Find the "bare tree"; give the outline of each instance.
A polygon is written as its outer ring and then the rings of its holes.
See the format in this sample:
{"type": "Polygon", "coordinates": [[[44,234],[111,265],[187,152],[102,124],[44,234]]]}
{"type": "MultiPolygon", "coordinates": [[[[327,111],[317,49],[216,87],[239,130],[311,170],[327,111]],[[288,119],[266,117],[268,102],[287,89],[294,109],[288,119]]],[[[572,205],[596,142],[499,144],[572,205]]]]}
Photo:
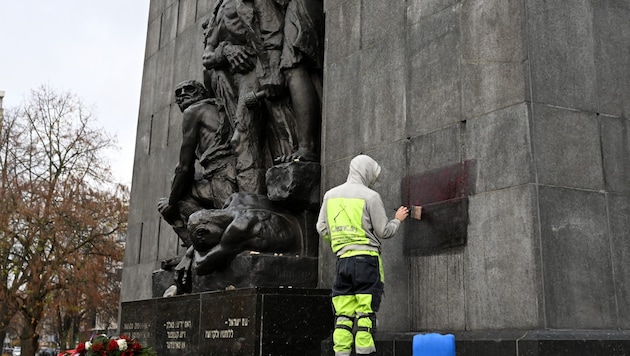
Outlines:
{"type": "Polygon", "coordinates": [[[126,230],[128,189],[112,184],[109,166],[103,159],[104,151],[114,145],[114,140],[100,129],[92,128],[93,116],[78,97],[71,93],[58,93],[45,85],[33,91],[23,106],[14,111],[7,111],[5,121],[12,124],[10,133],[3,127],[3,139],[6,131],[9,138],[0,151],[5,159],[2,168],[2,199],[9,202],[9,208],[1,207],[2,239],[2,265],[0,271],[5,271],[1,294],[14,302],[8,306],[7,315],[17,310],[25,319],[20,335],[23,356],[35,355],[38,344],[38,327],[48,308],[58,296],[82,295],[94,287],[86,277],[90,272],[103,267],[103,261],[121,259],[120,237],[126,230]]]}
{"type": "Polygon", "coordinates": [[[4,301],[0,305],[0,340],[4,340],[9,326],[17,311],[17,301],[15,297],[18,287],[16,283],[12,283],[13,277],[10,252],[12,247],[16,242],[15,236],[9,228],[9,224],[16,209],[18,197],[15,190],[17,173],[15,151],[11,148],[19,144],[20,130],[13,116],[9,115],[0,119],[0,300],[4,301]]]}

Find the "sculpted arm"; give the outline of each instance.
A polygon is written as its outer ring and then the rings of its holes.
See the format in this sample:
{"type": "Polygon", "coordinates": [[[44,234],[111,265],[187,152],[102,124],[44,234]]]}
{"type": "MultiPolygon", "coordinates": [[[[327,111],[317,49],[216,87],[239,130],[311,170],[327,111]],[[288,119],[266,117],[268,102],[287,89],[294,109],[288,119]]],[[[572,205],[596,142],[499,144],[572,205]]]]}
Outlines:
{"type": "Polygon", "coordinates": [[[176,206],[177,202],[184,198],[191,186],[194,176],[195,151],[198,137],[198,119],[195,114],[185,110],[183,117],[182,129],[183,137],[178,165],[175,170],[175,174],[171,188],[171,192],[169,198],[169,205],[176,206]]]}
{"type": "Polygon", "coordinates": [[[221,19],[216,21],[218,22],[209,24],[208,32],[204,42],[204,51],[202,57],[202,62],[203,66],[207,69],[211,69],[227,64],[227,58],[223,55],[222,50],[219,46],[219,31],[221,19]]]}

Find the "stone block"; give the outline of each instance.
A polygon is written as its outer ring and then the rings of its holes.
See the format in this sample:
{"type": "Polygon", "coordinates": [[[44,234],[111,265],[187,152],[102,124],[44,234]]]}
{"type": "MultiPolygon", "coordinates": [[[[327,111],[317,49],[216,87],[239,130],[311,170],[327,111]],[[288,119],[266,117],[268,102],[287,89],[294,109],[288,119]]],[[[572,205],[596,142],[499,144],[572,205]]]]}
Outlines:
{"type": "Polygon", "coordinates": [[[457,163],[462,161],[461,153],[463,142],[461,142],[462,134],[459,123],[421,135],[409,139],[408,152],[408,170],[411,175],[440,168],[441,167],[457,163]]]}
{"type": "Polygon", "coordinates": [[[422,220],[417,220],[412,218],[405,224],[404,235],[404,251],[405,255],[429,255],[441,253],[446,250],[456,247],[465,245],[467,236],[468,214],[468,198],[456,198],[447,201],[423,205],[422,212],[422,220]]]}
{"type": "Polygon", "coordinates": [[[407,2],[407,9],[406,13],[407,19],[407,23],[413,24],[427,17],[433,16],[442,11],[455,11],[457,7],[461,7],[460,2],[462,0],[429,0],[425,1],[415,1],[407,2]]]}
{"type": "Polygon", "coordinates": [[[179,34],[177,38],[175,58],[178,64],[174,69],[173,76],[173,87],[171,91],[174,97],[175,86],[179,83],[185,80],[196,80],[203,84],[203,68],[202,61],[204,46],[203,47],[204,38],[200,22],[188,26],[186,30],[179,34]]]}
{"type": "MultiPolygon", "coordinates": [[[[460,57],[456,54],[461,54],[461,37],[462,35],[460,27],[461,6],[458,5],[450,7],[446,7],[430,16],[424,17],[418,22],[411,22],[406,29],[407,34],[406,38],[407,54],[408,58],[413,58],[444,43],[448,45],[455,43],[457,47],[450,48],[458,50],[445,57],[460,57]]],[[[437,65],[434,60],[429,64],[437,65]]]]}
{"type": "Polygon", "coordinates": [[[600,117],[601,133],[601,141],[603,156],[603,163],[604,179],[606,183],[606,189],[611,192],[630,193],[630,156],[630,120],[623,118],[600,117]]]}
{"type": "Polygon", "coordinates": [[[174,104],[168,107],[168,110],[163,110],[164,112],[157,113],[154,117],[154,125],[159,126],[161,130],[165,130],[163,134],[163,139],[159,142],[163,145],[159,149],[165,152],[161,152],[164,156],[165,161],[162,163],[168,168],[160,172],[170,177],[174,174],[174,170],[179,160],[179,156],[183,135],[182,131],[183,115],[178,105],[174,104]]]}
{"type": "Polygon", "coordinates": [[[489,62],[482,61],[478,62],[466,62],[462,63],[462,105],[463,117],[469,120],[473,118],[512,106],[526,101],[526,68],[522,62],[489,62]]]}
{"type": "Polygon", "coordinates": [[[614,273],[614,280],[615,284],[616,298],[618,305],[619,323],[618,328],[622,330],[626,330],[630,329],[630,243],[630,218],[630,196],[626,195],[609,194],[607,198],[610,224],[612,260],[612,266],[614,273]]]}
{"type": "Polygon", "coordinates": [[[534,176],[534,168],[531,149],[529,119],[529,113],[526,103],[512,106],[466,121],[465,134],[466,159],[476,161],[475,185],[474,192],[480,193],[533,182],[534,176]]]}
{"type": "Polygon", "coordinates": [[[161,20],[160,43],[160,48],[164,47],[165,45],[174,40],[177,35],[177,31],[179,12],[179,1],[177,1],[167,5],[162,13],[161,20]]]}
{"type": "Polygon", "coordinates": [[[156,60],[156,75],[153,92],[154,96],[153,101],[155,111],[161,110],[170,105],[174,100],[174,88],[177,83],[173,83],[173,75],[175,68],[175,50],[176,46],[173,40],[166,45],[162,46],[159,52],[155,54],[156,60]]]}
{"type": "MultiPolygon", "coordinates": [[[[400,1],[363,0],[362,2],[361,17],[361,48],[367,48],[378,42],[383,41],[389,42],[404,38],[403,30],[405,14],[405,3],[400,1]]],[[[392,68],[396,68],[397,64],[391,63],[388,66],[392,68]]],[[[399,50],[404,50],[400,46],[399,50]]]]}
{"type": "Polygon", "coordinates": [[[325,44],[326,56],[326,64],[330,65],[359,51],[361,44],[361,1],[353,0],[349,0],[331,8],[326,5],[326,33],[335,33],[335,36],[327,36],[325,44]]]}
{"type": "Polygon", "coordinates": [[[408,205],[419,205],[423,206],[466,197],[470,194],[470,189],[474,184],[474,180],[469,173],[474,169],[475,163],[473,160],[442,167],[438,169],[404,177],[401,181],[401,192],[402,201],[408,205]]]}
{"type": "Polygon", "coordinates": [[[128,224],[127,234],[125,242],[125,250],[124,261],[123,261],[126,266],[133,265],[139,263],[140,244],[142,231],[142,224],[138,217],[134,222],[130,221],[128,224]]]}
{"type": "Polygon", "coordinates": [[[155,0],[150,4],[149,9],[148,21],[150,22],[155,20],[157,18],[159,21],[162,12],[164,8],[164,0],[155,0]]]}
{"type": "Polygon", "coordinates": [[[611,249],[605,198],[603,193],[553,187],[539,186],[539,198],[542,252],[544,280],[546,322],[549,329],[617,329],[617,315],[611,259],[611,249]]]}
{"type": "Polygon", "coordinates": [[[361,149],[357,120],[360,121],[361,112],[359,91],[360,86],[359,71],[355,70],[359,67],[359,56],[355,55],[342,62],[329,65],[326,69],[325,78],[336,78],[335,81],[325,80],[324,85],[324,91],[326,96],[325,109],[322,128],[323,133],[322,140],[322,161],[327,162],[335,161],[351,155],[361,149]]]}
{"type": "Polygon", "coordinates": [[[533,105],[533,138],[536,168],[539,184],[599,190],[604,189],[604,182],[602,164],[602,151],[599,130],[599,124],[594,114],[541,105],[533,105]]]}
{"type": "Polygon", "coordinates": [[[292,255],[278,255],[251,253],[247,251],[235,257],[228,267],[224,270],[215,272],[209,275],[201,276],[193,275],[193,293],[209,291],[223,290],[235,287],[239,289],[243,288],[266,287],[305,288],[315,288],[317,284],[317,258],[292,255]]]}
{"type": "Polygon", "coordinates": [[[195,28],[196,32],[201,32],[201,28],[196,28],[195,24],[196,22],[197,0],[179,0],[178,18],[177,25],[177,30],[178,42],[179,40],[179,35],[191,27],[195,28]]]}
{"type": "Polygon", "coordinates": [[[155,335],[155,341],[153,347],[157,354],[166,356],[171,355],[175,356],[180,355],[184,352],[199,354],[204,354],[199,350],[199,346],[202,339],[201,331],[199,327],[201,316],[199,295],[188,295],[184,296],[157,299],[155,305],[154,315],[155,325],[153,331],[155,335]]]}
{"type": "Polygon", "coordinates": [[[412,325],[408,330],[466,330],[465,267],[465,256],[463,247],[448,250],[438,255],[415,257],[410,255],[410,284],[409,289],[410,297],[409,301],[412,325]]]}
{"type": "Polygon", "coordinates": [[[157,299],[152,300],[130,301],[123,301],[125,305],[120,316],[120,331],[124,330],[124,335],[136,340],[144,347],[152,347],[157,344],[157,336],[153,331],[156,327],[156,321],[157,299]]]}
{"type": "Polygon", "coordinates": [[[324,4],[324,12],[327,12],[334,8],[338,7],[339,6],[343,3],[349,1],[355,1],[353,0],[323,0],[324,4]]]}
{"type": "MultiPolygon", "coordinates": [[[[630,335],[627,331],[605,330],[508,330],[488,331],[456,331],[451,333],[455,336],[455,346],[457,355],[502,355],[525,356],[569,356],[582,355],[586,356],[599,355],[624,355],[630,352],[630,335]]],[[[378,333],[375,338],[378,356],[412,356],[413,337],[419,332],[408,332],[406,333],[378,333]]]]}
{"type": "Polygon", "coordinates": [[[161,16],[156,19],[149,21],[148,26],[146,42],[145,47],[145,60],[149,58],[155,54],[159,50],[160,46],[160,38],[161,20],[161,16]]]}
{"type": "MultiPolygon", "coordinates": [[[[151,129],[153,112],[153,108],[144,107],[144,109],[141,104],[140,112],[146,111],[146,115],[140,114],[138,119],[138,123],[136,131],[136,140],[135,153],[134,160],[145,159],[150,152],[151,134],[151,129]]],[[[136,164],[134,164],[134,170],[138,169],[136,164]]],[[[136,179],[135,175],[133,178],[136,179]]]]}
{"type": "Polygon", "coordinates": [[[266,173],[266,177],[267,195],[269,200],[278,202],[294,211],[298,210],[302,207],[307,207],[318,211],[320,204],[319,194],[320,190],[320,185],[321,167],[318,163],[308,162],[291,162],[276,165],[268,169],[266,173]]]}
{"type": "Polygon", "coordinates": [[[630,2],[618,0],[598,2],[594,7],[594,13],[593,28],[596,47],[594,51],[597,76],[597,86],[598,108],[600,113],[629,118],[630,114],[630,68],[630,42],[627,37],[630,32],[630,2]]]}
{"type": "Polygon", "coordinates": [[[121,287],[121,302],[126,302],[130,301],[143,300],[152,298],[152,281],[151,277],[152,273],[157,267],[155,261],[151,261],[147,262],[142,262],[132,265],[124,265],[121,287]]]}
{"type": "Polygon", "coordinates": [[[349,164],[351,160],[354,156],[349,156],[345,158],[340,160],[329,162],[322,166],[322,192],[322,196],[328,189],[346,182],[349,172],[349,164]]]}
{"type": "Polygon", "coordinates": [[[468,221],[468,197],[472,184],[469,174],[470,170],[474,168],[474,162],[463,162],[420,174],[405,177],[401,181],[402,200],[409,206],[422,206],[422,214],[420,220],[413,218],[413,212],[404,227],[404,255],[428,255],[440,253],[447,249],[464,245],[466,241],[468,221]]]}
{"type": "Polygon", "coordinates": [[[523,2],[519,0],[475,0],[463,2],[461,11],[462,53],[464,60],[468,61],[501,62],[511,62],[520,63],[526,58],[526,52],[524,48],[526,44],[523,37],[525,16],[523,2]]]}
{"type": "Polygon", "coordinates": [[[407,81],[407,136],[414,136],[436,130],[461,121],[460,63],[461,53],[459,22],[459,11],[443,11],[436,15],[411,26],[408,30],[407,43],[408,48],[407,81]]]}
{"type": "Polygon", "coordinates": [[[136,336],[145,345],[151,346],[160,355],[179,355],[183,354],[216,356],[233,355],[270,355],[287,356],[296,355],[315,356],[321,354],[321,341],[332,333],[333,317],[330,301],[329,290],[256,288],[198,294],[122,303],[121,308],[121,330],[123,334],[136,336]]]}
{"type": "Polygon", "coordinates": [[[594,52],[595,48],[593,33],[593,9],[591,1],[565,2],[535,0],[526,2],[527,24],[527,38],[530,57],[530,63],[532,98],[534,102],[595,112],[597,111],[597,85],[594,52]]]}
{"type": "Polygon", "coordinates": [[[202,18],[207,18],[209,19],[212,15],[212,11],[214,7],[217,0],[197,0],[197,20],[200,20],[202,18]]]}
{"type": "Polygon", "coordinates": [[[149,154],[152,158],[158,155],[164,156],[166,153],[165,151],[168,146],[169,136],[173,130],[170,126],[175,126],[176,137],[179,136],[181,143],[181,112],[178,117],[174,117],[171,115],[172,107],[171,105],[163,107],[161,110],[155,112],[151,119],[150,135],[151,133],[150,141],[149,154]],[[171,124],[172,121],[175,124],[171,124]]]}
{"type": "MultiPolygon", "coordinates": [[[[157,249],[156,259],[160,261],[179,255],[181,253],[185,252],[181,246],[182,242],[168,223],[161,218],[159,218],[159,229],[156,241],[157,249]]],[[[155,214],[159,217],[159,214],[157,210],[157,204],[155,204],[154,210],[155,214]]]]}
{"type": "Polygon", "coordinates": [[[538,225],[536,211],[536,191],[534,185],[523,185],[515,187],[470,196],[469,214],[468,241],[465,252],[466,296],[466,330],[476,330],[524,329],[542,327],[542,291],[539,252],[538,225]]]}
{"type": "Polygon", "coordinates": [[[156,258],[158,254],[158,239],[161,221],[157,213],[157,209],[155,209],[156,213],[153,217],[143,217],[142,224],[142,232],[140,236],[140,252],[139,250],[140,263],[147,263],[156,261],[156,258]]]}
{"type": "MultiPolygon", "coordinates": [[[[175,280],[176,276],[175,272],[171,266],[170,270],[159,269],[152,272],[152,298],[158,298],[163,297],[167,290],[175,285],[175,280]]],[[[162,261],[162,266],[164,266],[166,261],[162,261]]],[[[176,260],[181,262],[181,257],[176,260]]]]}
{"type": "Polygon", "coordinates": [[[360,55],[360,62],[359,73],[370,73],[359,77],[359,90],[360,110],[355,120],[358,124],[359,132],[362,147],[372,147],[397,141],[405,138],[406,115],[405,110],[405,88],[404,53],[404,41],[399,35],[390,39],[376,43],[370,48],[363,50],[360,55]]]}

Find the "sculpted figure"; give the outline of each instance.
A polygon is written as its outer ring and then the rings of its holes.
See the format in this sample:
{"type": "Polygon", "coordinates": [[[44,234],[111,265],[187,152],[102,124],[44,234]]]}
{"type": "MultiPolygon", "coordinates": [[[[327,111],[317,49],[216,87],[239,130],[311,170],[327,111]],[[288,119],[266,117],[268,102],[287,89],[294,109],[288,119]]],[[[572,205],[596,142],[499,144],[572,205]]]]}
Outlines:
{"type": "MultiPolygon", "coordinates": [[[[272,48],[270,66],[278,66],[288,92],[295,120],[294,149],[289,154],[273,158],[276,163],[298,160],[305,161],[319,161],[318,149],[319,125],[321,110],[321,73],[323,66],[323,9],[321,0],[253,0],[261,30],[260,37],[263,48],[272,48]],[[282,44],[279,46],[277,39],[282,32],[282,44]],[[276,60],[277,53],[280,53],[280,61],[276,60]],[[266,34],[278,34],[273,37],[266,34]]],[[[264,98],[274,101],[278,96],[278,89],[271,86],[263,86],[261,91],[255,93],[248,93],[246,100],[249,105],[254,105],[264,98]]]]}
{"type": "Polygon", "coordinates": [[[245,105],[244,93],[256,91],[260,88],[256,72],[257,56],[252,34],[253,9],[242,2],[233,0],[222,0],[216,4],[213,18],[205,27],[206,34],[203,58],[203,64],[206,70],[204,77],[207,85],[211,87],[219,99],[223,101],[233,126],[233,135],[231,140],[236,156],[237,179],[239,190],[261,194],[265,194],[264,175],[266,167],[264,146],[265,124],[261,110],[251,110],[245,105]]]}
{"type": "MultiPolygon", "coordinates": [[[[193,269],[197,275],[209,275],[227,268],[235,256],[247,250],[263,252],[305,254],[311,247],[301,224],[307,212],[293,203],[303,198],[299,193],[310,198],[312,191],[298,192],[283,186],[289,194],[272,194],[273,203],[268,200],[264,173],[275,164],[288,163],[274,167],[282,170],[276,176],[290,176],[290,182],[310,171],[312,164],[292,163],[296,161],[319,162],[319,125],[321,113],[321,79],[323,52],[323,13],[321,0],[216,0],[211,20],[203,24],[204,38],[203,66],[205,87],[210,92],[199,99],[188,91],[202,86],[196,82],[190,88],[183,84],[177,89],[178,104],[195,103],[181,108],[184,115],[184,140],[170,196],[161,200],[159,209],[167,221],[173,225],[189,248],[175,269],[178,294],[191,290],[190,277],[193,269]],[[195,159],[205,168],[201,177],[194,177],[195,159]],[[216,133],[206,140],[194,128],[216,133]],[[206,117],[217,125],[210,127],[199,117],[206,117]],[[283,211],[280,206],[296,209],[290,213],[283,211]],[[202,142],[214,142],[216,149],[209,150],[210,145],[202,142]],[[203,163],[214,162],[212,169],[203,163]],[[203,102],[204,109],[194,109],[203,102]]],[[[271,184],[278,191],[280,182],[272,180],[271,184]]]]}
{"type": "Polygon", "coordinates": [[[183,114],[182,129],[182,141],[179,160],[168,198],[162,198],[158,204],[158,209],[168,223],[172,225],[186,246],[191,246],[190,237],[185,225],[189,215],[198,210],[206,208],[218,208],[223,206],[232,193],[236,192],[236,175],[233,152],[229,142],[231,135],[231,128],[224,112],[219,110],[214,100],[209,98],[205,87],[197,81],[190,80],[180,83],[175,90],[176,101],[183,114]],[[201,168],[200,172],[195,172],[195,164],[196,160],[201,168]]]}
{"type": "Polygon", "coordinates": [[[294,216],[278,207],[268,200],[265,196],[249,193],[235,193],[230,198],[223,209],[215,209],[201,210],[192,214],[188,221],[188,227],[192,234],[192,245],[188,250],[185,257],[176,268],[178,286],[178,290],[186,290],[187,277],[193,268],[198,275],[207,275],[227,267],[233,258],[240,253],[248,250],[260,252],[289,253],[302,253],[302,236],[300,224],[294,216]]]}
{"type": "MultiPolygon", "coordinates": [[[[205,26],[206,36],[204,58],[206,85],[216,89],[217,96],[237,101],[234,107],[234,122],[248,122],[242,119],[245,109],[256,116],[257,122],[266,121],[266,125],[258,128],[259,143],[264,139],[259,135],[269,133],[266,147],[276,163],[298,160],[307,161],[319,161],[319,125],[321,113],[321,77],[323,53],[323,17],[322,2],[317,0],[222,0],[217,3],[212,20],[205,26]],[[226,67],[232,75],[235,90],[226,85],[230,76],[225,73],[226,67]],[[239,73],[248,72],[247,86],[239,73]]],[[[256,140],[254,130],[240,130],[237,124],[234,137],[235,147],[243,146],[241,140],[256,140]]],[[[262,145],[257,149],[265,149],[262,145]]]]}

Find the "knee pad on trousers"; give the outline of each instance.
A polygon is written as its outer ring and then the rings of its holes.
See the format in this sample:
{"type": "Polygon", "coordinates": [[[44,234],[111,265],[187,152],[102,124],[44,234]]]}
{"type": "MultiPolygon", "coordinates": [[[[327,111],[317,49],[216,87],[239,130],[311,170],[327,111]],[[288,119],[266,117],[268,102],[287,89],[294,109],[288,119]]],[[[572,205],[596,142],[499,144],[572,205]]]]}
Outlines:
{"type": "Polygon", "coordinates": [[[361,331],[365,331],[368,332],[373,335],[376,333],[376,314],[374,313],[369,313],[371,314],[360,315],[356,317],[357,330],[361,331]],[[362,319],[369,319],[371,323],[368,323],[362,322],[362,319]],[[371,324],[370,326],[366,326],[365,324],[371,324]]]}

